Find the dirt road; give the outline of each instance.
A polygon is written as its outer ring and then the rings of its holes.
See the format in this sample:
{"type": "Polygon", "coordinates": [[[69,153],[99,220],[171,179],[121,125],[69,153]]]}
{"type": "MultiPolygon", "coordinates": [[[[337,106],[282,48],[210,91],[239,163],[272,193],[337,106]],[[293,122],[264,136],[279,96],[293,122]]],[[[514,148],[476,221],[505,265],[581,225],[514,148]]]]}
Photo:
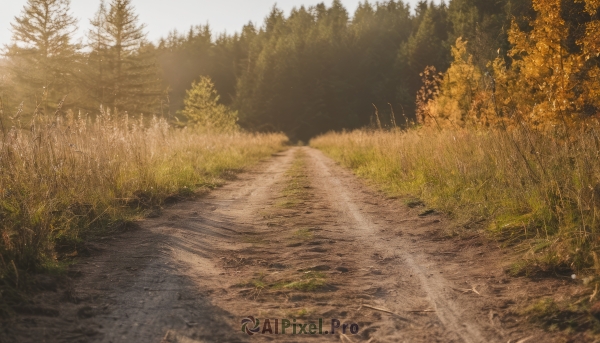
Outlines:
{"type": "MultiPolygon", "coordinates": [[[[531,288],[527,280],[507,278],[503,270],[504,251],[493,247],[476,235],[452,239],[445,233],[446,219],[421,207],[409,208],[400,200],[390,199],[371,189],[317,150],[304,147],[289,149],[202,198],[177,204],[165,210],[160,217],[141,221],[138,229],[90,246],[92,256],[72,267],[69,287],[51,286],[37,298],[37,305],[16,318],[2,332],[2,342],[250,342],[254,341],[293,342],[317,341],[322,342],[553,342],[556,337],[534,328],[516,314],[512,307],[529,297],[531,288]],[[260,320],[258,328],[263,331],[265,319],[270,319],[271,331],[281,332],[285,319],[290,320],[286,335],[269,333],[250,335],[242,332],[241,323],[248,315],[260,320]],[[331,335],[332,319],[339,319],[340,327],[331,335]],[[304,333],[317,330],[320,317],[323,323],[320,334],[304,333]],[[294,320],[297,324],[297,335],[292,335],[294,320]]],[[[564,286],[564,282],[548,281],[535,286],[537,291],[552,292],[564,286]]],[[[254,322],[246,325],[249,330],[254,328],[254,322]]]]}

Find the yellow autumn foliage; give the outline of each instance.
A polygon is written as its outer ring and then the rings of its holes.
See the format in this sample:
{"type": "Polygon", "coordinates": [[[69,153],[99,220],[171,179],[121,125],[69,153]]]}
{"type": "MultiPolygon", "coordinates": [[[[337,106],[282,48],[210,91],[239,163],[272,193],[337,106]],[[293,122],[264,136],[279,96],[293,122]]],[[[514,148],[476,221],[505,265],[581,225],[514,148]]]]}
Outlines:
{"type": "MultiPolygon", "coordinates": [[[[459,38],[452,50],[454,61],[449,69],[439,80],[439,90],[435,97],[421,106],[432,118],[424,121],[425,126],[434,123],[441,127],[463,127],[472,125],[487,127],[501,124],[509,126],[519,123],[525,123],[538,128],[551,127],[558,123],[570,125],[580,119],[597,115],[600,108],[600,70],[596,62],[600,54],[600,19],[591,19],[585,26],[585,35],[575,43],[581,48],[574,51],[566,46],[570,30],[562,15],[562,5],[560,0],[533,0],[533,6],[538,15],[530,24],[532,28],[529,32],[521,31],[515,22],[509,31],[509,38],[512,48],[508,53],[507,62],[501,56],[488,64],[489,72],[481,71],[473,62],[467,51],[467,43],[459,38]]],[[[579,0],[586,3],[586,11],[593,15],[600,5],[600,0],[579,0]]]]}
{"type": "Polygon", "coordinates": [[[451,49],[454,60],[446,73],[437,80],[438,84],[437,94],[434,101],[429,101],[426,105],[426,111],[429,115],[426,120],[435,122],[440,128],[463,127],[471,124],[480,123],[487,125],[495,116],[491,113],[488,105],[491,100],[491,93],[480,91],[485,88],[486,78],[479,69],[473,63],[473,58],[467,51],[467,42],[459,38],[451,49]]]}

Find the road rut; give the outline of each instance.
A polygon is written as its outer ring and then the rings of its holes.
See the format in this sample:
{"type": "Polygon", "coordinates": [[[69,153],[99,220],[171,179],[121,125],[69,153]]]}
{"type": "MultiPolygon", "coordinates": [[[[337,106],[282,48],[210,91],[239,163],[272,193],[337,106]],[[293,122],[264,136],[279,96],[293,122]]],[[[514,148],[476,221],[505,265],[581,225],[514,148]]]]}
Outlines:
{"type": "Polygon", "coordinates": [[[323,341],[376,342],[552,342],[555,338],[519,319],[510,307],[527,296],[522,281],[505,279],[501,262],[504,252],[489,246],[478,236],[451,238],[444,232],[449,223],[442,215],[419,208],[409,208],[401,200],[388,198],[368,186],[317,150],[298,146],[279,154],[206,196],[174,205],[164,210],[162,217],[140,220],[138,229],[89,245],[93,255],[71,267],[69,284],[37,296],[38,306],[58,308],[58,315],[21,315],[5,329],[1,341],[32,342],[248,342],[256,341],[287,342],[323,341]],[[323,317],[325,330],[329,329],[332,318],[360,327],[357,334],[351,332],[322,335],[248,335],[241,330],[241,320],[249,316],[263,319],[286,318],[307,324],[323,317]]]}

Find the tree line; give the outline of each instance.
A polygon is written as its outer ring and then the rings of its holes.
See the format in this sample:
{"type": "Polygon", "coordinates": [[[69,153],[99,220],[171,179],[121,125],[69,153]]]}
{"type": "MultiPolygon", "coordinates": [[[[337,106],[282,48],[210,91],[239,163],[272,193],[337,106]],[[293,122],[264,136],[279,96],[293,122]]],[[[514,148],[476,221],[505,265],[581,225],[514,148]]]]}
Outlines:
{"type": "Polygon", "coordinates": [[[315,135],[332,130],[352,129],[371,124],[376,111],[381,122],[404,125],[416,119],[416,95],[422,84],[421,72],[429,65],[443,73],[452,62],[451,47],[459,36],[474,42],[469,47],[473,54],[479,56],[477,63],[483,66],[499,53],[505,56],[510,48],[508,29],[513,18],[524,28],[535,13],[530,0],[454,0],[438,3],[422,1],[413,9],[404,1],[362,2],[352,16],[339,0],[334,0],[330,6],[324,4],[296,8],[287,15],[277,7],[273,8],[260,27],[248,23],[239,33],[212,37],[209,27],[197,27],[184,34],[173,33],[159,42],[158,49],[165,52],[161,56],[161,64],[171,89],[171,113],[176,113],[185,96],[185,90],[200,73],[212,78],[224,104],[238,111],[241,127],[264,131],[283,131],[293,139],[307,139],[315,135]]]}
{"type": "MultiPolygon", "coordinates": [[[[197,26],[184,33],[173,32],[154,44],[148,41],[130,0],[112,0],[101,4],[83,44],[73,40],[78,25],[69,11],[69,0],[29,0],[23,11],[12,23],[13,42],[5,47],[0,74],[0,95],[12,114],[23,104],[23,113],[47,113],[68,110],[94,112],[100,105],[117,113],[158,115],[183,123],[190,118],[185,115],[189,97],[191,85],[210,85],[219,93],[218,104],[238,113],[240,126],[251,130],[284,132],[294,139],[306,139],[325,131],[357,128],[370,124],[374,117],[385,125],[394,121],[396,125],[404,125],[416,119],[416,99],[426,67],[433,66],[437,72],[445,72],[454,60],[450,50],[460,36],[470,43],[465,46],[473,64],[484,73],[492,70],[488,62],[500,58],[511,64],[509,54],[515,45],[508,37],[513,24],[524,32],[530,32],[538,12],[530,0],[454,0],[438,3],[421,1],[414,9],[402,1],[362,2],[352,15],[338,0],[331,3],[293,9],[288,15],[275,6],[260,26],[249,23],[236,33],[214,35],[209,26],[197,26]]],[[[579,0],[561,0],[563,10],[559,14],[574,32],[569,39],[576,40],[581,13],[577,8],[583,6],[579,0]]]]}

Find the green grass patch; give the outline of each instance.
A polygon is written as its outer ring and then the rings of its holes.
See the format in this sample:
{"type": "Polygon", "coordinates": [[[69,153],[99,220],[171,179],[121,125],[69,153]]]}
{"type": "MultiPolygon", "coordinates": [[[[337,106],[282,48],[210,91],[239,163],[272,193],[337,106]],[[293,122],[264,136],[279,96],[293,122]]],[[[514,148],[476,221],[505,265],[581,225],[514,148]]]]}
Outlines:
{"type": "Polygon", "coordinates": [[[559,307],[552,298],[544,298],[538,300],[524,310],[521,314],[531,316],[534,318],[541,318],[550,316],[554,315],[559,312],[559,307]]]}
{"type": "Polygon", "coordinates": [[[293,281],[284,283],[279,285],[281,287],[285,289],[289,289],[301,291],[306,292],[310,292],[318,290],[326,286],[325,280],[326,276],[323,272],[316,272],[310,271],[312,272],[307,272],[302,276],[300,280],[293,281]]]}
{"type": "Polygon", "coordinates": [[[255,288],[261,290],[269,287],[268,283],[265,281],[266,277],[266,274],[262,273],[258,273],[255,277],[249,280],[245,281],[243,281],[234,285],[234,287],[242,288],[249,287],[255,288]]]}
{"type": "Polygon", "coordinates": [[[314,234],[312,230],[310,229],[297,229],[293,234],[293,238],[300,240],[306,241],[311,240],[314,238],[314,234]]]}
{"type": "Polygon", "coordinates": [[[315,312],[304,308],[300,308],[302,309],[289,311],[286,315],[287,318],[298,318],[296,319],[303,318],[307,318],[313,314],[315,312]]]}
{"type": "Polygon", "coordinates": [[[283,289],[300,291],[305,292],[309,292],[316,291],[326,286],[326,275],[321,272],[310,271],[305,273],[297,279],[273,281],[269,282],[267,279],[267,275],[263,273],[258,274],[251,279],[236,284],[235,287],[242,288],[255,288],[258,290],[268,289],[275,290],[279,290],[283,289]]]}
{"type": "Polygon", "coordinates": [[[306,280],[302,280],[291,282],[282,287],[286,289],[291,289],[300,291],[307,292],[315,291],[322,288],[326,285],[325,281],[320,279],[310,279],[306,280]]]}
{"type": "Polygon", "coordinates": [[[245,243],[255,244],[260,245],[269,243],[263,238],[263,237],[255,235],[244,235],[241,240],[245,243]]]}

